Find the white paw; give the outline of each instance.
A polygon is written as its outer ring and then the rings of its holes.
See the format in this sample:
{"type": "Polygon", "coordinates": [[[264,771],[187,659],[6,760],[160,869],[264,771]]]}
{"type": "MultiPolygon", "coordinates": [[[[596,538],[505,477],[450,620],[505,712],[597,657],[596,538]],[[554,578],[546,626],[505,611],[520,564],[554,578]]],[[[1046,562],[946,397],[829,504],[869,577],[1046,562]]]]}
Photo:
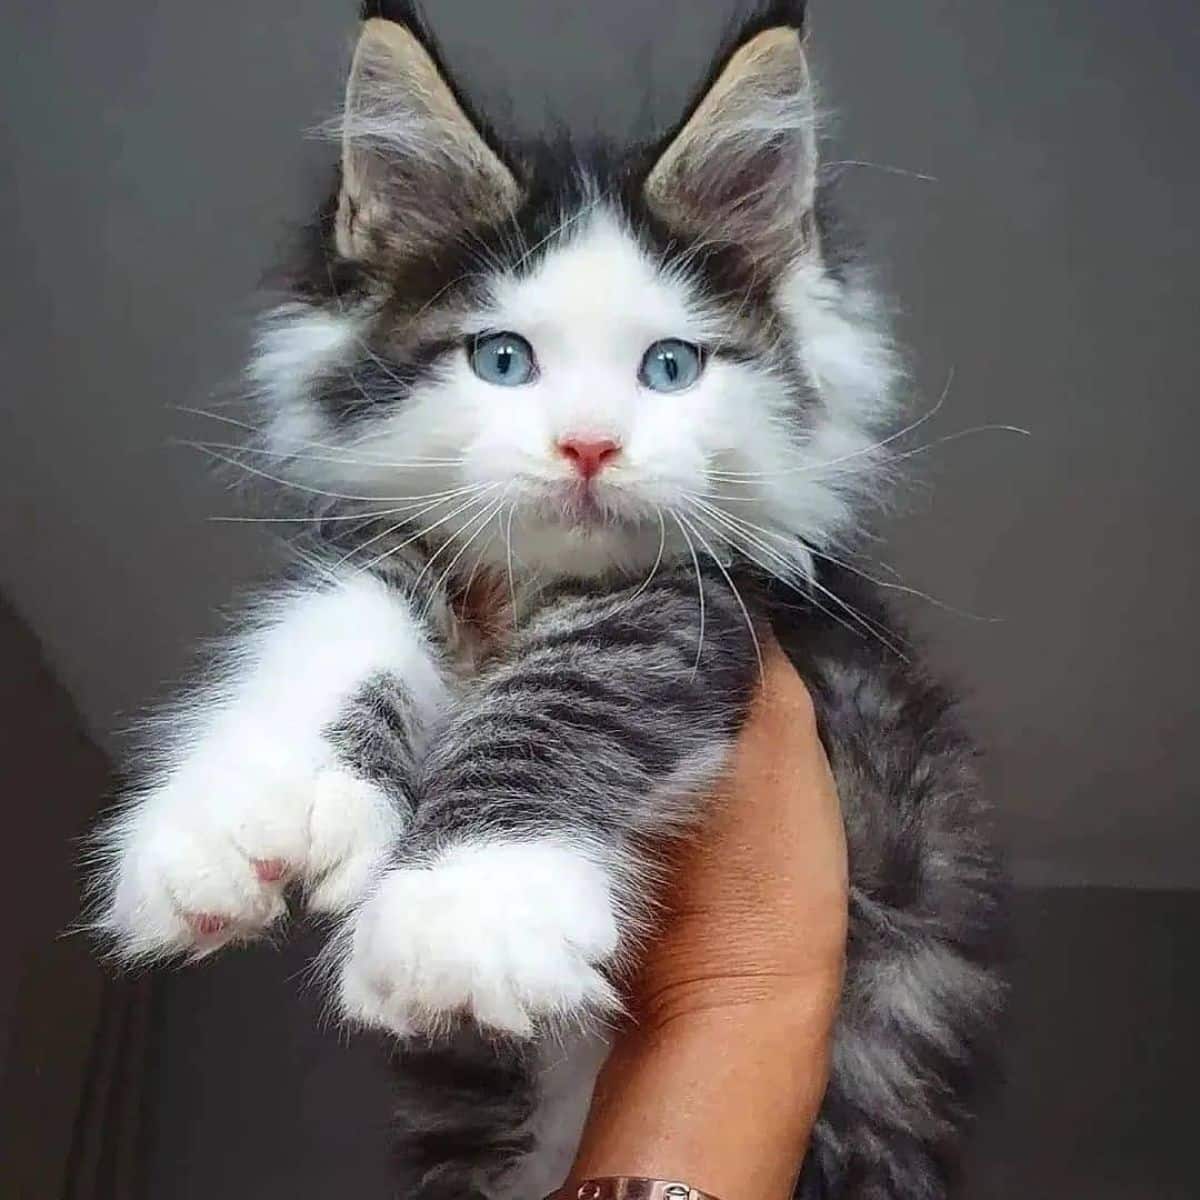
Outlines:
{"type": "Polygon", "coordinates": [[[322,912],[348,908],[361,897],[399,831],[399,815],[381,790],[337,767],[298,772],[261,763],[223,763],[221,769],[186,767],[129,811],[103,836],[105,854],[111,862],[105,905],[97,924],[113,938],[123,958],[148,958],[180,953],[204,955],[228,942],[255,936],[286,913],[284,887],[295,882],[306,890],[309,906],[322,912]]]}
{"type": "Polygon", "coordinates": [[[340,980],[341,1001],[346,1017],[358,1023],[383,1027],[401,1036],[442,1031],[458,1017],[469,1016],[483,1026],[517,1036],[530,1036],[539,1022],[571,1020],[616,1009],[617,997],[601,969],[617,949],[618,933],[607,872],[581,852],[558,841],[544,839],[527,842],[469,843],[451,847],[429,866],[390,870],[351,922],[340,980]]]}

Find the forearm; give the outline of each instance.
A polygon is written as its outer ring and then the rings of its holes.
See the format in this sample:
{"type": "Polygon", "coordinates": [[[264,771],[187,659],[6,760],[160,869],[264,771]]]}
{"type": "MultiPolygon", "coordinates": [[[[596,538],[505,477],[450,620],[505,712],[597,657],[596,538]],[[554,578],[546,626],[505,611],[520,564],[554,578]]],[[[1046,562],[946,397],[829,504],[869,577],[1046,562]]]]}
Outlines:
{"type": "Polygon", "coordinates": [[[330,568],[276,590],[248,610],[241,633],[216,671],[160,717],[141,782],[98,838],[97,923],[127,959],[211,951],[227,940],[254,936],[285,913],[285,884],[300,883],[310,909],[341,912],[357,903],[402,825],[414,740],[446,701],[447,690],[436,654],[402,591],[367,573],[330,568]]]}
{"type": "Polygon", "coordinates": [[[822,992],[807,999],[802,995],[684,1014],[666,1025],[648,1025],[623,1037],[600,1076],[589,1122],[572,1175],[573,1181],[620,1174],[682,1180],[725,1200],[783,1200],[790,1195],[828,1079],[830,997],[822,992]]]}
{"type": "Polygon", "coordinates": [[[725,1200],[780,1200],[789,1197],[823,1096],[844,967],[847,904],[844,839],[836,792],[818,740],[808,693],[775,646],[768,645],[761,700],[743,736],[704,834],[683,847],[662,928],[632,989],[636,1025],[622,1034],[601,1077],[572,1178],[624,1175],[679,1179],[725,1200]]]}

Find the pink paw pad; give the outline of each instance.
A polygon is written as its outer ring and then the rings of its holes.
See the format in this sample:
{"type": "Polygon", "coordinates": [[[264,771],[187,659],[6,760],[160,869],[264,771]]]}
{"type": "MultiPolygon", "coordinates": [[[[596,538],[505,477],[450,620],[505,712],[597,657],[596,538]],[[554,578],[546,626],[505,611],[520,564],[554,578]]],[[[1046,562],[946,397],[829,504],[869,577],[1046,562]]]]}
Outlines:
{"type": "Polygon", "coordinates": [[[229,924],[228,918],[217,914],[200,913],[190,915],[189,920],[196,934],[202,937],[213,937],[223,932],[229,924]]]}
{"type": "Polygon", "coordinates": [[[283,859],[262,859],[253,861],[253,866],[257,879],[263,883],[275,883],[281,881],[288,872],[288,865],[283,859]]]}

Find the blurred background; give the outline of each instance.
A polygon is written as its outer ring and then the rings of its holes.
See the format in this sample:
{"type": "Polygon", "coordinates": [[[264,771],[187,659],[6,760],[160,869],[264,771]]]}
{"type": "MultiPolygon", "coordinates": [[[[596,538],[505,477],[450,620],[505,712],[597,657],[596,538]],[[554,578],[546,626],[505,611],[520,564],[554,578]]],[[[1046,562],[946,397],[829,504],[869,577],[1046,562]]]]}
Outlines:
{"type": "MultiPolygon", "coordinates": [[[[1199,1058],[1200,812],[1196,679],[1200,658],[1196,477],[1200,186],[1200,10],[1194,1],[1022,0],[812,0],[813,61],[832,116],[827,159],[842,164],[844,200],[896,305],[898,334],[912,356],[914,417],[946,400],[919,432],[909,485],[874,551],[913,590],[902,607],[938,666],[962,687],[983,745],[1015,882],[1014,990],[1005,1083],[985,1109],[964,1194],[975,1199],[1077,1196],[1171,1200],[1197,1194],[1184,1126],[1199,1058]]],[[[354,0],[257,0],[253,5],[43,1],[8,8],[0,74],[3,399],[0,403],[0,720],[10,950],[0,980],[0,1193],[25,1200],[124,1198],[386,1196],[387,1082],[378,1044],[320,1027],[320,999],[300,978],[315,939],[233,955],[184,973],[113,981],[79,940],[58,938],[78,910],[74,841],[101,806],[124,726],[186,669],[191,651],[239,589],[269,574],[277,554],[262,526],[216,522],[239,504],[181,438],[226,439],[219,423],[180,410],[215,408],[236,384],[262,277],[321,195],[332,149],[304,133],[335,111],[354,33],[354,0]]],[[[536,130],[554,119],[619,135],[676,119],[738,0],[428,0],[451,67],[500,129],[536,130]]]]}

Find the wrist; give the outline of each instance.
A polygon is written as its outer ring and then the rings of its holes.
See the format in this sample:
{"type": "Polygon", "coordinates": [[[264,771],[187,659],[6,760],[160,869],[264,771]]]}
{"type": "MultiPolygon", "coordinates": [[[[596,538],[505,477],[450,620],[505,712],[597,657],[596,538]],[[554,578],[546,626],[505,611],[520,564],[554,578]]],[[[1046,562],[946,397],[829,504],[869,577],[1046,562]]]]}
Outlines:
{"type": "Polygon", "coordinates": [[[677,1022],[714,1029],[724,1024],[747,1039],[775,1041],[783,1034],[820,1039],[826,1037],[839,1005],[844,973],[844,953],[838,951],[806,965],[805,971],[792,974],[746,973],[723,975],[708,973],[696,978],[682,978],[641,986],[634,1001],[638,1029],[665,1028],[677,1022]]]}
{"type": "Polygon", "coordinates": [[[578,1184],[568,1184],[551,1194],[546,1200],[717,1200],[717,1198],[692,1187],[686,1182],[625,1176],[590,1178],[578,1184]]]}
{"type": "Polygon", "coordinates": [[[639,1026],[620,1038],[598,1082],[591,1114],[571,1177],[576,1186],[584,1180],[619,1175],[682,1181],[713,1196],[779,1200],[789,1197],[827,1081],[829,1021],[799,1007],[775,1000],[679,1012],[667,1021],[639,1026]]]}

